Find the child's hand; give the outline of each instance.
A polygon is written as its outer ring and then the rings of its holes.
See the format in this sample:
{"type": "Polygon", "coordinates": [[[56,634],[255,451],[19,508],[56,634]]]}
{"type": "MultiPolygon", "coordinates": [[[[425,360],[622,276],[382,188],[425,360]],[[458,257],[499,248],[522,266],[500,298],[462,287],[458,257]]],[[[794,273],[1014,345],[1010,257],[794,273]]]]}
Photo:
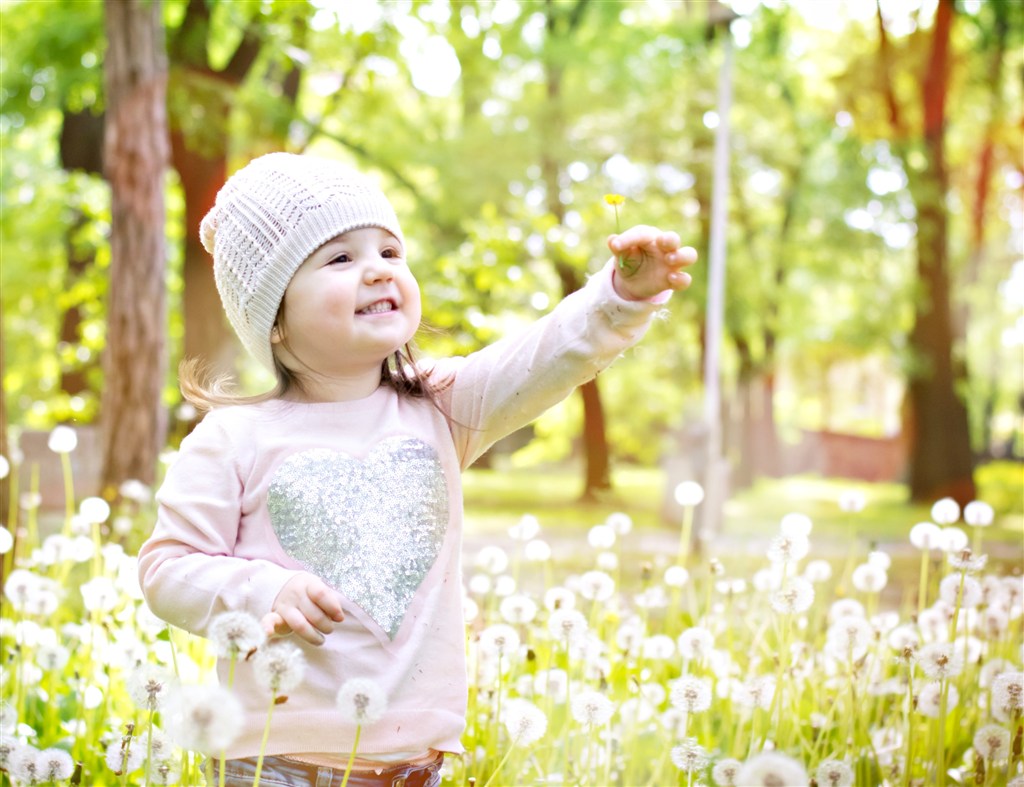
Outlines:
{"type": "Polygon", "coordinates": [[[616,267],[613,279],[615,288],[619,295],[628,300],[647,300],[666,290],[684,290],[691,284],[691,276],[682,269],[696,262],[697,252],[691,247],[680,247],[680,238],[676,232],[663,232],[652,226],[638,225],[608,239],[608,247],[616,256],[616,267]],[[619,265],[618,258],[624,258],[625,264],[619,265]]]}
{"type": "Polygon", "coordinates": [[[272,605],[272,610],[263,617],[261,622],[268,636],[284,636],[294,633],[313,645],[321,645],[325,640],[324,635],[333,632],[334,623],[343,621],[344,616],[339,595],[316,576],[304,572],[296,575],[285,584],[272,605]]]}

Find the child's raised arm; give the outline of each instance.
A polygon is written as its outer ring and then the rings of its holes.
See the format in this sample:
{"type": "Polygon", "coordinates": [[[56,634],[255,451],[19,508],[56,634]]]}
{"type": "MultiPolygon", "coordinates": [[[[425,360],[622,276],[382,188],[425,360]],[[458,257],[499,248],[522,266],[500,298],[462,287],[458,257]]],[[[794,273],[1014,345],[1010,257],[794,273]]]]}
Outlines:
{"type": "Polygon", "coordinates": [[[667,290],[685,290],[692,282],[691,276],[682,269],[696,262],[697,252],[691,247],[682,247],[678,234],[674,232],[663,232],[654,227],[639,224],[620,234],[610,236],[608,240],[609,249],[617,256],[618,263],[613,280],[617,293],[625,299],[641,301],[650,299],[667,290]]]}

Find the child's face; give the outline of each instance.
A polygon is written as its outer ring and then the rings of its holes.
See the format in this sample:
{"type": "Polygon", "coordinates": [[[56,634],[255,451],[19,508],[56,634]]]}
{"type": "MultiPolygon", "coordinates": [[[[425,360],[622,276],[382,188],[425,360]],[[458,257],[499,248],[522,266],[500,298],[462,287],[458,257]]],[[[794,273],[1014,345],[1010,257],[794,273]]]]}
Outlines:
{"type": "Polygon", "coordinates": [[[379,370],[382,361],[409,342],[418,328],[421,316],[421,305],[418,285],[407,265],[401,242],[385,230],[372,227],[349,231],[329,241],[310,255],[298,269],[288,286],[284,298],[285,321],[271,337],[289,367],[289,353],[300,361],[298,372],[307,366],[318,374],[347,376],[379,370]]]}

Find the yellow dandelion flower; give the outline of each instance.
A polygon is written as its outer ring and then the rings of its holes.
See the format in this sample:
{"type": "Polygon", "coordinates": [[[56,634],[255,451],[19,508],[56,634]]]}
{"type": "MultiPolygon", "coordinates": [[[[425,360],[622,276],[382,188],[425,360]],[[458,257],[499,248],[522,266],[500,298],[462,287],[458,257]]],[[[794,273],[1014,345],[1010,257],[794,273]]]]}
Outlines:
{"type": "Polygon", "coordinates": [[[612,193],[604,195],[604,200],[608,205],[615,206],[621,205],[625,203],[625,198],[623,195],[612,193]]]}

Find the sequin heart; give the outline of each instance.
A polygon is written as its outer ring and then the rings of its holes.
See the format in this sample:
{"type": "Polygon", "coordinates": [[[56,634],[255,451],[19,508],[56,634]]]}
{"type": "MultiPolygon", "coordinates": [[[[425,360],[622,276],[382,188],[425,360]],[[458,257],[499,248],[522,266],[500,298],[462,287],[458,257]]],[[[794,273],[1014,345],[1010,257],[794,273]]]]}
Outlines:
{"type": "Polygon", "coordinates": [[[417,439],[393,437],[379,443],[363,460],[328,449],[312,449],[292,455],[276,469],[267,496],[272,526],[285,552],[363,609],[393,640],[418,589],[437,558],[449,523],[445,476],[434,448],[417,439]]]}

